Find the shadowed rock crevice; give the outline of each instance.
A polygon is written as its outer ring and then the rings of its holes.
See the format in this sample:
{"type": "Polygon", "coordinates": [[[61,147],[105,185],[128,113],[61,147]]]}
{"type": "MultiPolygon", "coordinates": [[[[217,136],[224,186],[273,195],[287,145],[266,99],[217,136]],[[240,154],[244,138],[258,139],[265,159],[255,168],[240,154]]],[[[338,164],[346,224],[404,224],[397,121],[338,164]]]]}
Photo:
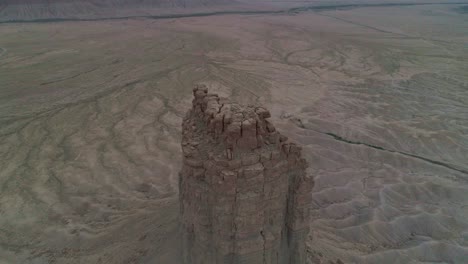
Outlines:
{"type": "Polygon", "coordinates": [[[204,85],[194,88],[193,108],[188,112],[183,122],[182,150],[184,155],[182,169],[180,173],[180,193],[184,257],[184,263],[262,263],[267,264],[306,263],[306,249],[305,242],[309,229],[308,225],[313,179],[306,174],[307,162],[301,157],[301,148],[295,144],[288,142],[286,137],[281,135],[268,120],[270,114],[265,108],[254,106],[243,106],[209,93],[204,85]]]}

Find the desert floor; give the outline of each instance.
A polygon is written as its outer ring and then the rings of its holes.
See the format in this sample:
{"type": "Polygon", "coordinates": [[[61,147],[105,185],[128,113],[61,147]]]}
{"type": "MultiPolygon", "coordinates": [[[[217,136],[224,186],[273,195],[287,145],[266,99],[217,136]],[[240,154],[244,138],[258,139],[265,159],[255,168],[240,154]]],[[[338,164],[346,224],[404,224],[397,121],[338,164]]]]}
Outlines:
{"type": "Polygon", "coordinates": [[[178,172],[181,160],[179,143],[182,118],[191,103],[191,91],[194,83],[205,83],[213,91],[241,102],[262,104],[271,110],[273,121],[282,133],[302,145],[316,183],[313,193],[311,232],[308,243],[311,263],[401,263],[468,263],[468,16],[452,5],[422,5],[355,8],[343,10],[307,11],[294,14],[223,15],[172,19],[133,19],[106,21],[0,24],[0,263],[148,263],[177,264],[179,253],[178,230],[178,172]]]}

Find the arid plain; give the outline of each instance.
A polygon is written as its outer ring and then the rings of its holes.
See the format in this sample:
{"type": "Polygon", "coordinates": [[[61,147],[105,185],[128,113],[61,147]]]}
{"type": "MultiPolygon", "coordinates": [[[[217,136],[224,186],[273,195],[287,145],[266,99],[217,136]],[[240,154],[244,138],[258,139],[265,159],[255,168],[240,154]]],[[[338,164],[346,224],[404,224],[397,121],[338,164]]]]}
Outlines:
{"type": "Polygon", "coordinates": [[[170,19],[138,19],[45,23],[7,23],[0,26],[0,263],[179,263],[178,198],[178,175],[181,161],[180,138],[182,117],[190,106],[192,86],[197,83],[206,84],[212,91],[246,104],[255,102],[272,110],[272,120],[281,132],[304,146],[303,152],[310,165],[309,172],[315,176],[311,228],[308,242],[310,263],[468,263],[468,17],[460,5],[418,5],[355,8],[276,14],[225,15],[170,19]]]}

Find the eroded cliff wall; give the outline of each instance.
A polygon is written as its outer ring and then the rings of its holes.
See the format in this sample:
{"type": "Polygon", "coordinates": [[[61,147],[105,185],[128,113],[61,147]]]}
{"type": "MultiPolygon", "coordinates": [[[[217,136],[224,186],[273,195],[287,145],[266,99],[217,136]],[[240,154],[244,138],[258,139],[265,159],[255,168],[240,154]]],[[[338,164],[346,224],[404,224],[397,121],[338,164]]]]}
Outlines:
{"type": "Polygon", "coordinates": [[[182,144],[183,154],[183,166],[180,173],[180,194],[184,257],[184,264],[238,263],[253,264],[301,264],[306,262],[305,241],[308,233],[309,213],[313,180],[306,172],[307,163],[301,156],[301,148],[280,134],[268,120],[270,113],[262,107],[240,105],[213,94],[209,94],[205,86],[197,86],[194,90],[193,106],[184,119],[182,144]]]}

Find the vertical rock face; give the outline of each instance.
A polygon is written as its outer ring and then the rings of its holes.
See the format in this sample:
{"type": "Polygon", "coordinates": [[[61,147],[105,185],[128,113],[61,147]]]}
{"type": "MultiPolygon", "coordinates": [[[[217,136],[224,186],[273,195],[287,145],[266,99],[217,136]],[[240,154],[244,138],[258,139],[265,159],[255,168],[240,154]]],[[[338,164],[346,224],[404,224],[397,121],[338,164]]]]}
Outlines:
{"type": "Polygon", "coordinates": [[[307,163],[301,156],[301,149],[279,133],[267,119],[271,114],[262,107],[242,106],[219,97],[215,94],[209,94],[205,86],[197,86],[194,90],[193,108],[188,112],[183,122],[183,167],[180,173],[180,193],[183,242],[183,256],[185,264],[240,263],[251,264],[303,264],[306,260],[305,242],[309,229],[309,207],[311,200],[312,178],[306,174],[307,163]]]}

